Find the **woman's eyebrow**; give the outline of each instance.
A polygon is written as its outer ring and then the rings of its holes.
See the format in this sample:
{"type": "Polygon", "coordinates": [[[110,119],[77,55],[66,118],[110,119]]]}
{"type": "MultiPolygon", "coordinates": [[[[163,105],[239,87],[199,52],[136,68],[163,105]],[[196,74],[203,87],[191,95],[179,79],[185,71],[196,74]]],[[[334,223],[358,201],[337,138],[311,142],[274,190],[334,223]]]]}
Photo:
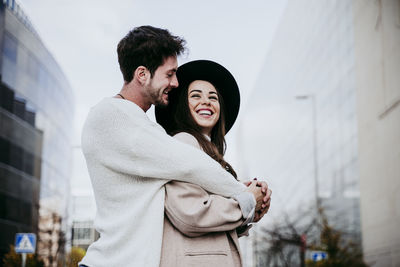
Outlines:
{"type": "Polygon", "coordinates": [[[202,93],[202,91],[198,89],[193,89],[189,92],[191,93],[195,92],[202,93]]]}

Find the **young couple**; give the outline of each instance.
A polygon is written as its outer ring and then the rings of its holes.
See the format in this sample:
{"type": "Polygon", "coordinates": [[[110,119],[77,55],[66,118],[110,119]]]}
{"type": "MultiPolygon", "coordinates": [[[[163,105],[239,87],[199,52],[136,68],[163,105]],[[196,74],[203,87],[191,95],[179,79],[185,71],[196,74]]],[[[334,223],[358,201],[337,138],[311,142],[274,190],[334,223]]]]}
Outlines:
{"type": "Polygon", "coordinates": [[[238,87],[232,75],[223,66],[208,60],[192,61],[177,68],[177,57],[185,50],[183,38],[171,35],[167,30],[143,25],[132,30],[118,44],[118,58],[124,81],[123,89],[115,96],[104,99],[92,108],[85,123],[82,135],[82,145],[93,187],[97,208],[95,226],[101,237],[90,246],[79,266],[242,266],[238,236],[246,234],[250,223],[259,221],[269,209],[271,191],[265,182],[255,181],[240,183],[233,168],[224,160],[225,144],[224,136],[232,127],[238,114],[240,99],[238,87]],[[148,119],[145,112],[155,104],[157,124],[148,119]]]}

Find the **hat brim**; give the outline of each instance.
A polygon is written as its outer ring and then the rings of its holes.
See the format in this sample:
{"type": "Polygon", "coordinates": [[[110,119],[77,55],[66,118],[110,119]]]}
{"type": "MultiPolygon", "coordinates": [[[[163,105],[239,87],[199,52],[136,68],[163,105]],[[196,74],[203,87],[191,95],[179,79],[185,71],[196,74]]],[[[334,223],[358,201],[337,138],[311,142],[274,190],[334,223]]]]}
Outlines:
{"type": "Polygon", "coordinates": [[[169,103],[167,107],[155,107],[155,116],[158,123],[168,132],[176,130],[172,128],[174,124],[172,112],[175,110],[177,96],[180,90],[187,90],[190,83],[196,80],[202,80],[210,82],[217,90],[224,101],[225,127],[226,133],[231,129],[238,115],[240,104],[240,95],[238,86],[232,74],[223,66],[215,62],[208,60],[196,60],[184,64],[179,67],[176,74],[179,82],[179,87],[173,90],[169,94],[169,103]]]}

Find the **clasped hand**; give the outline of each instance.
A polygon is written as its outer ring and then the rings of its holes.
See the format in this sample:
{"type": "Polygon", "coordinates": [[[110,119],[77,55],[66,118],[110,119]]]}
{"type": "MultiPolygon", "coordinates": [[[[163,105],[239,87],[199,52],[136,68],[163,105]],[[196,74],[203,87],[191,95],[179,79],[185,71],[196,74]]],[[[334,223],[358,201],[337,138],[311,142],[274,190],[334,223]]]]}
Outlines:
{"type": "Polygon", "coordinates": [[[257,181],[256,178],[252,181],[248,181],[243,183],[248,187],[247,191],[253,194],[255,198],[256,201],[255,214],[253,222],[258,222],[268,211],[270,207],[271,197],[272,192],[268,187],[267,183],[263,181],[257,181]]]}

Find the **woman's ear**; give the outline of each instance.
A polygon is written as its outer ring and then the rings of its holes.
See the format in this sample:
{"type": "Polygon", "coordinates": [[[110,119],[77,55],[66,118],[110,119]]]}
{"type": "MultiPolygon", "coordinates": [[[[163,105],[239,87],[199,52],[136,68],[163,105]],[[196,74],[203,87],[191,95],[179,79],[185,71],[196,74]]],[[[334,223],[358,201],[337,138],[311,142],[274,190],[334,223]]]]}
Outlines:
{"type": "Polygon", "coordinates": [[[136,78],[139,82],[140,84],[144,85],[149,77],[150,77],[149,72],[147,68],[143,66],[138,66],[140,67],[137,67],[134,73],[134,78],[136,78]]]}

